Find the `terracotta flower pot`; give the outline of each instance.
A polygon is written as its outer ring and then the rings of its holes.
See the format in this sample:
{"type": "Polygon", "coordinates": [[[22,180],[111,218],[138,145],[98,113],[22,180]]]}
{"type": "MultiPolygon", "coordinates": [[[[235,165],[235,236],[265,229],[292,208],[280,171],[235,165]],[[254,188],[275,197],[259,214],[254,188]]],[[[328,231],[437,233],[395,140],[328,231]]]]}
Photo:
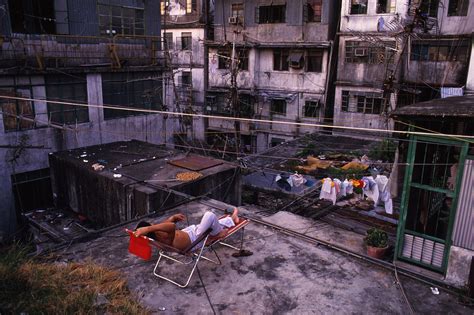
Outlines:
{"type": "Polygon", "coordinates": [[[388,248],[388,246],[382,248],[378,247],[367,246],[367,252],[368,256],[378,259],[382,259],[385,255],[386,252],[388,248]]]}

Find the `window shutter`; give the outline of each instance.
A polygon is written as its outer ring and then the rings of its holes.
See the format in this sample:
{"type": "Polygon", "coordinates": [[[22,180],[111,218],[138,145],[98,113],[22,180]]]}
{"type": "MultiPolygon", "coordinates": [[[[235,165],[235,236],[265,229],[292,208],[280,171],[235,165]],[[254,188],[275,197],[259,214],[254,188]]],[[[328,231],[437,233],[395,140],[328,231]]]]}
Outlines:
{"type": "Polygon", "coordinates": [[[256,7],[255,10],[255,23],[258,24],[259,24],[259,7],[256,7]]]}

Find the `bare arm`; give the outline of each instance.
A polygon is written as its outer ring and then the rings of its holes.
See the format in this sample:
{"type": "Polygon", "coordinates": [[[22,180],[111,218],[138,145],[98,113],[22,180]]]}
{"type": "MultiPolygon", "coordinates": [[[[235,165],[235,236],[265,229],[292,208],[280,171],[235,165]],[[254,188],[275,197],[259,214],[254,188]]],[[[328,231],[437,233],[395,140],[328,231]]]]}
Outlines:
{"type": "Polygon", "coordinates": [[[184,214],[179,213],[174,215],[173,215],[168,218],[167,219],[163,221],[163,223],[168,222],[177,223],[175,222],[183,221],[185,218],[184,214]]]}
{"type": "Polygon", "coordinates": [[[149,233],[163,232],[169,234],[174,234],[176,227],[175,223],[168,221],[167,221],[153,225],[139,228],[133,233],[137,236],[147,235],[149,233]]]}

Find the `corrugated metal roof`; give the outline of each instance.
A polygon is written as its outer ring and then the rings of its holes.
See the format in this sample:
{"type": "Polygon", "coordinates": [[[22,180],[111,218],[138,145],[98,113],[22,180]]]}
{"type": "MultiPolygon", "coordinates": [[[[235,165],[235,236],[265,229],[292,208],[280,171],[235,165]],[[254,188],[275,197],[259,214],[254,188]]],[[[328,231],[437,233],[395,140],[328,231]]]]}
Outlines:
{"type": "Polygon", "coordinates": [[[446,117],[474,117],[474,95],[468,95],[466,96],[458,96],[441,99],[436,99],[424,102],[422,102],[398,108],[390,114],[392,116],[427,116],[431,117],[435,116],[446,117]]]}
{"type": "Polygon", "coordinates": [[[474,228],[473,230],[474,222],[474,160],[466,160],[461,187],[462,187],[459,196],[456,216],[454,226],[452,240],[453,238],[453,245],[472,250],[474,250],[474,228]]]}

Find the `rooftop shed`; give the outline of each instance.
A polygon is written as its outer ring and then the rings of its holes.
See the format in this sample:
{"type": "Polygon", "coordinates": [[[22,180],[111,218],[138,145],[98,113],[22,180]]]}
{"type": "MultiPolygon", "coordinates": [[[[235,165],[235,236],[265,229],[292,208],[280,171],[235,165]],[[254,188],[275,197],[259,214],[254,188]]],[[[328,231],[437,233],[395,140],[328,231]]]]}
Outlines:
{"type": "Polygon", "coordinates": [[[132,140],[51,153],[49,159],[51,172],[53,191],[57,207],[70,209],[85,216],[99,226],[108,226],[129,220],[168,207],[179,204],[196,196],[206,196],[235,205],[240,205],[240,170],[238,166],[224,161],[197,155],[144,142],[132,140]],[[190,180],[178,180],[183,175],[197,178],[190,180]]]}

